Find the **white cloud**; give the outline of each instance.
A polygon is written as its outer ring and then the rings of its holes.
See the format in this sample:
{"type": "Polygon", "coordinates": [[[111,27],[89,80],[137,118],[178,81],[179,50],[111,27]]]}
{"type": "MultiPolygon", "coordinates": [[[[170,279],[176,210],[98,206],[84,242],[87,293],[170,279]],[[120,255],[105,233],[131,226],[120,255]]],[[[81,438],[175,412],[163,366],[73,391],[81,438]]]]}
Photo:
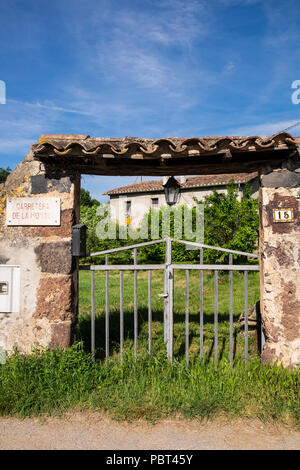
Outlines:
{"type": "Polygon", "coordinates": [[[138,39],[143,43],[156,42],[162,45],[174,45],[178,44],[185,45],[192,42],[195,39],[204,36],[209,31],[208,18],[202,1],[191,0],[188,2],[181,0],[162,0],[156,4],[155,10],[139,9],[131,10],[127,7],[119,12],[117,20],[114,24],[114,32],[123,38],[131,40],[138,39]]]}
{"type": "Polygon", "coordinates": [[[232,61],[228,61],[225,65],[223,69],[223,73],[225,74],[229,74],[233,72],[236,68],[236,64],[232,61]]]}
{"type": "Polygon", "coordinates": [[[8,139],[2,138],[0,139],[1,151],[2,154],[12,154],[19,153],[23,151],[25,157],[28,152],[29,152],[30,148],[30,146],[34,143],[32,139],[26,138],[20,136],[13,139],[8,139]]]}
{"type": "MultiPolygon", "coordinates": [[[[100,14],[103,6],[103,2],[96,5],[94,15],[86,21],[84,27],[75,27],[79,18],[73,19],[75,26],[69,22],[69,27],[75,31],[80,50],[85,51],[81,55],[89,64],[91,73],[100,74],[113,83],[126,83],[155,91],[162,91],[171,96],[182,94],[189,81],[189,76],[194,72],[187,69],[187,60],[193,56],[192,50],[195,42],[211,33],[210,24],[210,16],[202,1],[191,0],[187,2],[182,0],[163,0],[156,2],[146,0],[142,8],[131,6],[130,2],[118,3],[118,14],[113,13],[116,6],[112,1],[110,12],[105,2],[104,14],[100,14]],[[93,41],[89,40],[93,33],[93,41]]],[[[197,63],[200,59],[199,50],[194,56],[197,63]]]]}
{"type": "Polygon", "coordinates": [[[21,102],[16,100],[8,100],[6,105],[2,106],[0,110],[0,154],[25,156],[29,151],[32,144],[36,142],[40,135],[48,132],[53,124],[58,118],[60,112],[54,109],[37,104],[21,102]]]}
{"type": "Polygon", "coordinates": [[[131,45],[124,45],[120,42],[116,42],[110,46],[110,51],[100,52],[99,55],[100,62],[104,68],[109,62],[111,67],[108,75],[112,70],[116,80],[128,77],[133,82],[135,82],[141,86],[147,88],[161,88],[170,87],[170,82],[177,83],[178,79],[170,67],[166,65],[166,62],[156,54],[152,54],[133,44],[131,45]]]}
{"type": "Polygon", "coordinates": [[[52,102],[47,100],[44,102],[33,102],[35,103],[28,102],[24,102],[17,100],[9,100],[9,103],[11,103],[36,110],[36,111],[45,109],[45,110],[62,112],[64,113],[79,114],[90,115],[92,114],[87,111],[85,111],[74,108],[72,109],[67,107],[59,106],[52,102]]]}
{"type": "MultiPolygon", "coordinates": [[[[287,121],[270,122],[266,122],[261,124],[238,127],[234,128],[230,131],[230,135],[250,136],[252,135],[265,136],[269,136],[281,131],[297,123],[297,120],[285,120],[287,121]]],[[[293,133],[295,132],[292,129],[286,132],[293,133]]],[[[297,126],[296,128],[296,132],[297,134],[297,126]]]]}

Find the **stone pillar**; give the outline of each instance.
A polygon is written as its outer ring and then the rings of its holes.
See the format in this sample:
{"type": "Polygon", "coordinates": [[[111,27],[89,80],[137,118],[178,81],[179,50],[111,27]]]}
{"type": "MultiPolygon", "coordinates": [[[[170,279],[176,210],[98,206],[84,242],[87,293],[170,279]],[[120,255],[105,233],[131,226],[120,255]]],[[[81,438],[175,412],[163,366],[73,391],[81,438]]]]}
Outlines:
{"type": "Polygon", "coordinates": [[[21,282],[20,309],[19,314],[13,313],[0,313],[0,346],[10,353],[15,348],[24,353],[30,352],[32,348],[41,346],[46,348],[67,347],[71,344],[74,338],[74,327],[76,323],[76,309],[78,296],[77,273],[77,262],[71,255],[72,233],[72,225],[79,222],[80,176],[76,175],[52,172],[39,162],[34,160],[31,152],[8,178],[5,184],[0,186],[0,264],[13,265],[21,265],[21,282]],[[56,197],[61,199],[61,221],[60,226],[7,226],[5,222],[6,210],[6,201],[7,197],[56,197]]]}
{"type": "Polygon", "coordinates": [[[296,366],[300,364],[300,168],[299,159],[281,168],[261,175],[260,200],[260,247],[261,269],[261,302],[262,318],[266,335],[266,343],[261,356],[264,363],[277,361],[285,366],[296,366]],[[294,215],[294,221],[288,222],[273,222],[273,209],[293,209],[294,215]]]}

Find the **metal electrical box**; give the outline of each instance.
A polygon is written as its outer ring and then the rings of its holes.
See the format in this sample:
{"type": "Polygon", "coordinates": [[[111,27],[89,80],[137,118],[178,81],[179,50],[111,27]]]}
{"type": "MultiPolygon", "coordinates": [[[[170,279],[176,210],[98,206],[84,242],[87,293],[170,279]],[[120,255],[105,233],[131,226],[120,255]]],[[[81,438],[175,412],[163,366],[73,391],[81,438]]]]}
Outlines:
{"type": "Polygon", "coordinates": [[[0,313],[19,313],[20,303],[20,266],[4,265],[0,265],[0,313]]]}
{"type": "Polygon", "coordinates": [[[87,228],[85,225],[81,224],[77,224],[72,227],[72,254],[73,256],[82,257],[86,257],[86,236],[87,228]]]}

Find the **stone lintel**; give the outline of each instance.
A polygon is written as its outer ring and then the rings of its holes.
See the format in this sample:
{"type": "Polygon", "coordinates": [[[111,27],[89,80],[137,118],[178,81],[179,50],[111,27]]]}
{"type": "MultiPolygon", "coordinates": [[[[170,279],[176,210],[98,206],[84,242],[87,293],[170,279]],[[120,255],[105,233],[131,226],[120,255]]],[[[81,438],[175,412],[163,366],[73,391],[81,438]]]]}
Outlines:
{"type": "Polygon", "coordinates": [[[287,188],[295,188],[300,186],[300,173],[285,169],[278,171],[274,171],[261,177],[261,186],[268,188],[278,188],[282,187],[287,188]]]}
{"type": "Polygon", "coordinates": [[[55,178],[52,174],[50,178],[46,175],[43,174],[31,176],[31,194],[42,194],[55,191],[61,193],[70,193],[71,190],[72,182],[70,177],[62,177],[58,175],[55,178]]]}

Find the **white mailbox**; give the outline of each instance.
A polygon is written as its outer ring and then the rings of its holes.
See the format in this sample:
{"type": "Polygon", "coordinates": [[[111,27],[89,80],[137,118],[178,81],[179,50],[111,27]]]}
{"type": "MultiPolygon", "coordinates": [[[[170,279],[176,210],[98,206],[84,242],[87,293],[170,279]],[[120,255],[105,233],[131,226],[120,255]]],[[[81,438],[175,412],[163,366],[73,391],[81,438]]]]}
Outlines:
{"type": "Polygon", "coordinates": [[[0,265],[0,313],[19,313],[20,299],[20,266],[4,265],[0,265]]]}

